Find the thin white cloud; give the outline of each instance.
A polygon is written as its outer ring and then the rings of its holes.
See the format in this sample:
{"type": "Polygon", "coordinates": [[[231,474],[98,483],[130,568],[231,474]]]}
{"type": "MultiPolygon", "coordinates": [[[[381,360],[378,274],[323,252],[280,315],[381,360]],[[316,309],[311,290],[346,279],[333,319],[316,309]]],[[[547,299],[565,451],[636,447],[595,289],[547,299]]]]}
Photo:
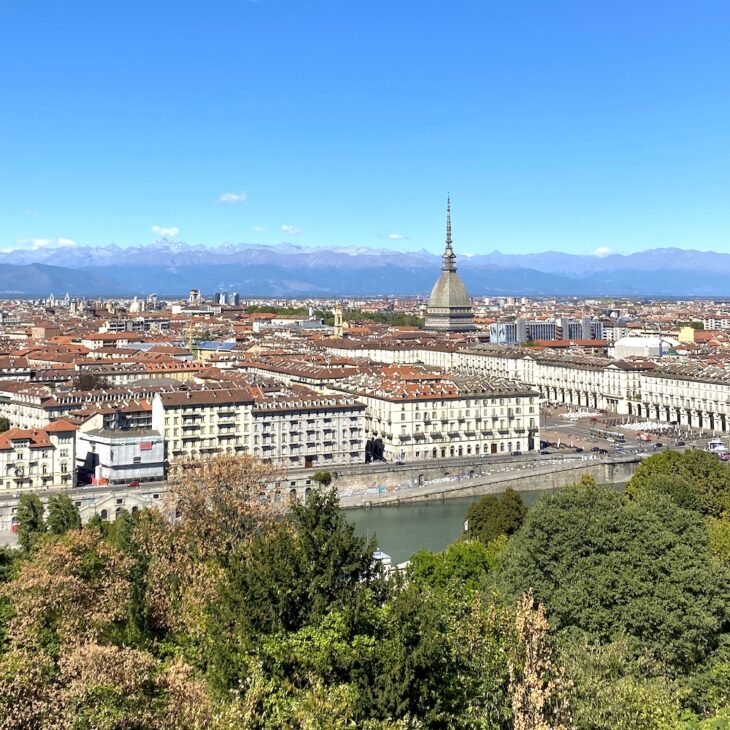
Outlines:
{"type": "Polygon", "coordinates": [[[593,255],[599,257],[603,257],[607,256],[611,253],[611,249],[607,247],[598,247],[593,251],[593,255]]]}
{"type": "Polygon", "coordinates": [[[219,203],[238,203],[247,201],[248,197],[246,192],[228,192],[221,195],[219,199],[219,203]]]}
{"type": "Polygon", "coordinates": [[[292,225],[285,224],[281,226],[281,231],[289,235],[297,235],[302,233],[302,229],[292,225]]]}
{"type": "Polygon", "coordinates": [[[267,231],[267,228],[264,226],[255,226],[253,229],[253,231],[258,233],[262,233],[267,231]]]}
{"type": "Polygon", "coordinates": [[[22,211],[22,215],[28,217],[37,217],[41,214],[38,210],[32,209],[29,209],[22,211]]]}
{"type": "Polygon", "coordinates": [[[22,248],[29,248],[33,250],[60,248],[69,248],[74,247],[77,245],[76,241],[65,237],[55,238],[56,239],[44,238],[19,239],[16,244],[22,248]]]}
{"type": "Polygon", "coordinates": [[[392,233],[388,234],[388,239],[393,240],[408,240],[408,237],[402,234],[398,233],[392,233]]]}
{"type": "Polygon", "coordinates": [[[181,231],[178,227],[174,226],[168,227],[154,225],[151,227],[152,233],[153,232],[164,238],[173,238],[179,235],[181,231]]]}

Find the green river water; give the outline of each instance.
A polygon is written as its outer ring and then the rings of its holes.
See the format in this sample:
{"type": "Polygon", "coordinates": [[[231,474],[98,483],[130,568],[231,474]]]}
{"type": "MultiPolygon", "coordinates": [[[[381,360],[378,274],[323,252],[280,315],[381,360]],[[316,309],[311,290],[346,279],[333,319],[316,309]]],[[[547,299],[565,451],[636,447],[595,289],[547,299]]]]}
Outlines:
{"type": "MultiPolygon", "coordinates": [[[[357,534],[367,536],[376,535],[378,548],[392,557],[394,563],[404,562],[415,552],[421,549],[440,551],[461,536],[466,513],[470,505],[478,501],[481,497],[464,497],[428,502],[408,503],[395,506],[349,509],[344,512],[347,519],[354,524],[357,534]]],[[[524,500],[529,508],[546,490],[520,492],[524,500]]],[[[611,485],[619,491],[625,487],[621,485],[611,485]]]]}

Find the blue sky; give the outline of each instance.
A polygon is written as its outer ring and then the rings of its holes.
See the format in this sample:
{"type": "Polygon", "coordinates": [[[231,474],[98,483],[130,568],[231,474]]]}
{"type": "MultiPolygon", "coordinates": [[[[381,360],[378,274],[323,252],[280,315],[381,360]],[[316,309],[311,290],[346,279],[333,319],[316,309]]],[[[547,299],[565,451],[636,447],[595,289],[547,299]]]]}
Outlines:
{"type": "Polygon", "coordinates": [[[452,192],[456,252],[510,251],[627,252],[666,245],[730,252],[730,2],[577,1],[401,0],[108,0],[2,0],[0,14],[0,249],[57,243],[141,245],[164,235],[191,243],[257,242],[442,249],[445,192],[452,192]]]}

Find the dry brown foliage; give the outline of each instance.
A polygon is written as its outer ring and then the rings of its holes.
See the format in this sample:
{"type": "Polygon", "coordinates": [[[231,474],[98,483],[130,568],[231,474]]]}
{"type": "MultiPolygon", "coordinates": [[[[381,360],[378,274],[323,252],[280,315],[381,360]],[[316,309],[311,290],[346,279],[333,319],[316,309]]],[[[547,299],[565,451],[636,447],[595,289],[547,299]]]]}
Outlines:
{"type": "Polygon", "coordinates": [[[30,560],[22,562],[18,576],[4,587],[17,613],[10,623],[9,633],[12,643],[18,647],[33,645],[40,630],[55,629],[61,641],[68,641],[82,635],[91,638],[95,637],[112,623],[124,617],[129,597],[129,584],[128,577],[132,562],[128,556],[103,541],[99,533],[92,530],[70,531],[56,541],[41,545],[30,560]]]}
{"type": "Polygon", "coordinates": [[[273,467],[249,456],[218,455],[208,460],[186,463],[175,480],[161,510],[164,519],[150,519],[144,522],[136,532],[134,541],[149,563],[148,600],[152,618],[158,627],[185,633],[193,639],[204,637],[206,608],[215,598],[223,573],[222,568],[239,545],[250,540],[272,521],[283,507],[275,505],[268,485],[279,476],[273,467]]]}
{"type": "Polygon", "coordinates": [[[9,709],[0,720],[0,730],[23,728],[37,728],[41,730],[63,730],[76,727],[80,717],[84,717],[87,725],[100,728],[146,728],[163,730],[185,730],[211,727],[216,714],[203,682],[194,678],[191,668],[179,662],[167,667],[146,652],[124,647],[78,642],[62,646],[61,657],[56,667],[46,655],[27,652],[15,652],[5,656],[0,664],[0,690],[5,705],[9,709]]]}
{"type": "Polygon", "coordinates": [[[555,664],[547,638],[549,627],[542,604],[536,605],[531,591],[523,596],[516,609],[515,620],[520,656],[510,661],[510,692],[512,703],[514,730],[566,730],[570,725],[570,716],[567,703],[569,685],[560,667],[555,664]]]}

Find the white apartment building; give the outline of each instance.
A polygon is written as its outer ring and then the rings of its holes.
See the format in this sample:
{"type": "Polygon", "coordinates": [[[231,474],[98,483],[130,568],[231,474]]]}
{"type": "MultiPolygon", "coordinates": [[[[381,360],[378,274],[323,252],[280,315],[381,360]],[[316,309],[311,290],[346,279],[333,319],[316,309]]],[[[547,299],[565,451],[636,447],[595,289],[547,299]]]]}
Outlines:
{"type": "Polygon", "coordinates": [[[106,406],[113,404],[123,405],[140,399],[151,400],[154,395],[168,386],[154,386],[150,385],[82,391],[53,389],[48,386],[34,383],[0,381],[0,416],[6,417],[13,426],[26,429],[43,428],[51,422],[97,405],[106,406]]]}
{"type": "MultiPolygon", "coordinates": [[[[698,428],[702,428],[723,433],[730,433],[730,371],[689,363],[683,364],[637,360],[625,361],[579,355],[529,352],[515,348],[487,346],[457,351],[445,350],[438,355],[433,349],[408,350],[404,362],[416,360],[429,364],[442,364],[451,372],[477,374],[489,378],[499,378],[536,388],[544,400],[698,428]]],[[[377,353],[383,346],[378,344],[374,349],[360,348],[360,352],[377,353]]],[[[350,356],[359,350],[352,348],[350,356]]]]}
{"type": "Polygon", "coordinates": [[[207,390],[184,390],[156,394],[152,401],[152,428],[162,434],[164,439],[168,464],[181,460],[195,460],[219,453],[250,453],[251,413],[254,399],[250,388],[220,388],[207,390]]]}
{"type": "Polygon", "coordinates": [[[246,387],[193,390],[159,394],[153,400],[151,425],[163,435],[166,444],[168,465],[178,461],[201,459],[218,453],[251,454],[269,462],[288,467],[313,467],[324,465],[363,463],[365,454],[364,405],[342,395],[321,395],[300,386],[270,388],[246,387]]]}
{"type": "Polygon", "coordinates": [[[19,429],[15,428],[0,434],[0,471],[4,491],[34,491],[62,487],[72,488],[76,485],[75,476],[75,426],[65,421],[58,421],[42,429],[19,429]]]}
{"type": "Polygon", "coordinates": [[[365,462],[365,406],[354,399],[336,395],[320,395],[299,389],[293,393],[272,396],[264,399],[257,399],[252,410],[252,453],[264,460],[290,467],[326,467],[338,464],[356,464],[365,462]]]}
{"type": "Polygon", "coordinates": [[[708,330],[725,330],[730,329],[730,318],[724,317],[716,317],[714,318],[709,318],[703,319],[703,329],[708,330]]]}
{"type": "Polygon", "coordinates": [[[449,377],[420,368],[403,368],[384,373],[362,374],[337,383],[333,388],[351,393],[367,406],[365,418],[369,457],[389,461],[413,461],[488,454],[501,454],[539,449],[539,394],[526,387],[467,376],[449,377]]]}

